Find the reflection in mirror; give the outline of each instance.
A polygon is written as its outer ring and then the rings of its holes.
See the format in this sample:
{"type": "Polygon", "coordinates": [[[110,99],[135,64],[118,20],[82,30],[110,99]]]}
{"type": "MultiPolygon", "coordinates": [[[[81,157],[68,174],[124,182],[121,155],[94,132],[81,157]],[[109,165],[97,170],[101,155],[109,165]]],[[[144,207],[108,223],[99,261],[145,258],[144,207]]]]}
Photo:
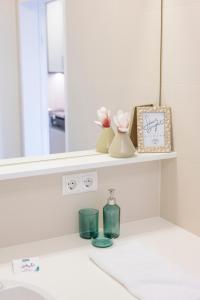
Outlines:
{"type": "Polygon", "coordinates": [[[23,119],[22,120],[22,130],[23,151],[25,156],[29,156],[61,152],[65,152],[65,124],[64,79],[64,58],[63,11],[62,2],[59,0],[49,2],[42,0],[27,0],[19,2],[19,31],[20,53],[21,86],[22,96],[22,103],[21,101],[23,119]]]}
{"type": "Polygon", "coordinates": [[[102,106],[107,106],[114,114],[120,108],[127,111],[131,111],[134,105],[138,105],[157,102],[159,93],[159,61],[160,39],[160,0],[127,0],[123,1],[109,0],[8,0],[0,2],[0,31],[1,35],[0,60],[0,159],[27,156],[39,156],[70,151],[86,150],[94,148],[100,130],[92,123],[96,118],[96,110],[102,106]]]}

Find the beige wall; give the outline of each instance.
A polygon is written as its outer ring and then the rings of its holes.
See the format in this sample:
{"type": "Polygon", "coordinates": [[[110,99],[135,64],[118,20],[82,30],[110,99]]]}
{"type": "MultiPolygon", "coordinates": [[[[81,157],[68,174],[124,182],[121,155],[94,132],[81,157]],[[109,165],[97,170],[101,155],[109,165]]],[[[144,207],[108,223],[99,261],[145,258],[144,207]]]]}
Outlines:
{"type": "Polygon", "coordinates": [[[161,211],[162,216],[199,235],[200,235],[200,187],[199,183],[200,165],[200,137],[199,133],[200,91],[200,37],[199,33],[200,25],[200,1],[192,0],[167,0],[165,5],[164,14],[164,72],[163,103],[172,106],[175,148],[178,154],[177,162],[173,161],[163,163],[162,172],[161,211]]]}
{"type": "Polygon", "coordinates": [[[126,0],[122,1],[116,0],[66,0],[67,27],[67,53],[68,67],[67,72],[69,105],[69,140],[70,150],[79,150],[83,149],[94,148],[96,139],[101,130],[94,123],[97,108],[103,105],[109,107],[115,113],[120,108],[124,110],[131,111],[134,105],[156,102],[158,98],[159,76],[160,27],[160,0],[126,0]]]}
{"type": "Polygon", "coordinates": [[[16,7],[16,0],[8,0],[4,1],[0,1],[0,35],[1,39],[0,54],[0,157],[4,157],[4,158],[20,156],[21,152],[21,146],[20,139],[21,141],[20,130],[21,123],[20,116],[19,86],[19,72],[17,44],[17,30],[16,7]]]}
{"type": "Polygon", "coordinates": [[[10,245],[36,240],[54,237],[78,231],[78,209],[86,207],[95,207],[101,210],[108,196],[107,189],[111,187],[116,188],[116,195],[118,203],[122,210],[122,222],[131,221],[160,215],[159,214],[159,186],[158,184],[160,175],[159,170],[159,163],[155,162],[121,167],[106,168],[98,171],[99,183],[98,191],[94,192],[62,197],[62,175],[42,176],[16,180],[0,181],[0,247],[10,245]]]}

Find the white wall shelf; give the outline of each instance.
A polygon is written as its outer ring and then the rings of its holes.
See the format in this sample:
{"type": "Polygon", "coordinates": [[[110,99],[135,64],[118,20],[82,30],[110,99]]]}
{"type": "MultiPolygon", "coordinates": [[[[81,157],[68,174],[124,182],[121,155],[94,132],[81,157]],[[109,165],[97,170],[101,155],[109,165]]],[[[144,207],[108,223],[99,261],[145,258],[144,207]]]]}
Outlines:
{"type": "Polygon", "coordinates": [[[131,158],[124,158],[116,159],[118,158],[113,158],[106,154],[101,154],[89,151],[90,155],[86,155],[86,151],[83,151],[83,157],[80,151],[78,157],[73,156],[71,157],[61,158],[46,160],[37,160],[21,162],[20,163],[14,162],[13,164],[3,165],[0,166],[0,180],[4,180],[36,176],[53,174],[74,172],[79,171],[91,169],[95,169],[107,167],[111,167],[125,165],[140,163],[164,160],[177,158],[176,152],[165,153],[161,153],[137,154],[131,158]]]}

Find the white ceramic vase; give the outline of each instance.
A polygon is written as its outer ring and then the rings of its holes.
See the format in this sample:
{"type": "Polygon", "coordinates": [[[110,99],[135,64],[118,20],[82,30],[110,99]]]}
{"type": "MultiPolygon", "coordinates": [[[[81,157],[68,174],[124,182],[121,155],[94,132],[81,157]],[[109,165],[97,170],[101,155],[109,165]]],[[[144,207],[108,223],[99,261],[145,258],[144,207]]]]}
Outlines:
{"type": "Polygon", "coordinates": [[[117,132],[115,136],[109,149],[109,153],[111,157],[120,158],[126,158],[134,156],[136,150],[132,142],[128,133],[123,133],[117,132]]]}
{"type": "Polygon", "coordinates": [[[103,128],[98,140],[96,144],[96,151],[102,153],[108,153],[108,151],[113,140],[115,135],[113,130],[112,127],[108,127],[110,128],[103,128]]]}

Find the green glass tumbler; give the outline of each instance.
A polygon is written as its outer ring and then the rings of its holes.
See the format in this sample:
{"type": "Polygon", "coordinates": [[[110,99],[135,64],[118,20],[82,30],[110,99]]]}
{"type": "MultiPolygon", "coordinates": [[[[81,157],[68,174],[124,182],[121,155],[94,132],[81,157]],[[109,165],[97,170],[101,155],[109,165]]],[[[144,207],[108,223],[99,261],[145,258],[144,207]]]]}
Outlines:
{"type": "Polygon", "coordinates": [[[98,236],[98,230],[99,216],[99,212],[97,209],[87,208],[85,209],[83,209],[79,210],[79,229],[80,237],[84,239],[88,239],[95,238],[98,236]]]}

